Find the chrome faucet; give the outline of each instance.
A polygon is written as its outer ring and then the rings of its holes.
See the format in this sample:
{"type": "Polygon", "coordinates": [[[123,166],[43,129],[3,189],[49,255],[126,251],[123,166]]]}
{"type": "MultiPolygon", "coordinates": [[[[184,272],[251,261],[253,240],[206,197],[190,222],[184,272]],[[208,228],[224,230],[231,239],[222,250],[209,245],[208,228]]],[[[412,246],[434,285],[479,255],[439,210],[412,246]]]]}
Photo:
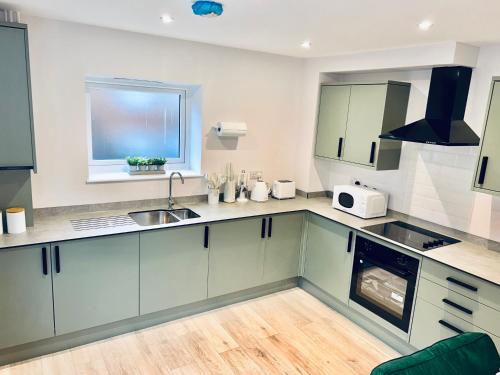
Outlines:
{"type": "Polygon", "coordinates": [[[173,205],[175,204],[174,200],[172,197],[172,180],[173,176],[177,174],[181,179],[183,185],[184,183],[184,179],[181,173],[177,171],[175,171],[171,173],[169,179],[169,191],[168,206],[168,210],[169,210],[173,209],[173,205]]]}

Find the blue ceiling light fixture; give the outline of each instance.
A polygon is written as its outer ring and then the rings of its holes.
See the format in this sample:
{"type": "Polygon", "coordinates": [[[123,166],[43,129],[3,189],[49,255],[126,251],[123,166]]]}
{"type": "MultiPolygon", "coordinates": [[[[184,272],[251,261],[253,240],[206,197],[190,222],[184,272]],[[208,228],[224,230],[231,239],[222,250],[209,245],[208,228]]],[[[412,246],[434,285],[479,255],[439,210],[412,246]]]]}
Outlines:
{"type": "Polygon", "coordinates": [[[220,16],[223,12],[223,6],[221,3],[212,1],[205,1],[197,0],[192,5],[192,9],[194,14],[199,16],[212,17],[216,17],[220,16]]]}

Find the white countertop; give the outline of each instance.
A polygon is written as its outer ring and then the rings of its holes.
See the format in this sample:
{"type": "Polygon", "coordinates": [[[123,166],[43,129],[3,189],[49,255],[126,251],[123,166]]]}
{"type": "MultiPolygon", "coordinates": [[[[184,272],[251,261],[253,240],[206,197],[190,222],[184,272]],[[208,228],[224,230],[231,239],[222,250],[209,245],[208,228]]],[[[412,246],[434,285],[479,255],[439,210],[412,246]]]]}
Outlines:
{"type": "MultiPolygon", "coordinates": [[[[124,233],[137,232],[154,229],[206,223],[248,217],[298,211],[302,210],[311,212],[395,244],[428,258],[435,260],[489,281],[500,286],[500,253],[470,242],[465,241],[424,252],[419,251],[375,235],[362,229],[366,226],[391,221],[396,218],[389,216],[375,219],[365,220],[331,208],[331,199],[325,198],[308,199],[297,197],[296,199],[279,201],[272,199],[264,203],[248,202],[243,204],[237,203],[230,204],[222,203],[217,206],[210,206],[206,203],[197,203],[185,205],[201,216],[200,218],[183,220],[176,223],[152,226],[140,226],[136,224],[91,230],[75,231],[69,220],[122,215],[126,215],[130,212],[139,210],[124,209],[73,214],[69,213],[60,215],[38,217],[34,227],[29,228],[26,233],[13,235],[9,234],[0,235],[0,249],[37,244],[124,233]]],[[[166,207],[148,207],[143,210],[157,209],[166,207]]]]}

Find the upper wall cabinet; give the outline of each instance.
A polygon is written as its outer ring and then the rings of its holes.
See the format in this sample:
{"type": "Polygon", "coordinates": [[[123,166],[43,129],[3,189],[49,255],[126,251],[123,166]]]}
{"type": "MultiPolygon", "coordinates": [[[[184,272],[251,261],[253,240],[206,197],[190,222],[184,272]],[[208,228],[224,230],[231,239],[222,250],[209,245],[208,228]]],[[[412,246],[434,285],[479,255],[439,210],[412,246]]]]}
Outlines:
{"type": "Polygon", "coordinates": [[[410,88],[410,84],[401,82],[389,81],[384,83],[366,84],[346,84],[322,85],[321,90],[316,138],[315,156],[319,157],[337,160],[356,165],[382,170],[398,169],[401,150],[401,142],[380,140],[379,135],[404,125],[407,110],[410,88]]]}
{"type": "Polygon", "coordinates": [[[474,190],[492,194],[500,194],[500,152],[498,147],[500,138],[500,77],[494,77],[491,89],[490,100],[488,106],[486,121],[482,137],[481,150],[476,169],[474,184],[474,190]]]}
{"type": "Polygon", "coordinates": [[[0,131],[0,169],[36,169],[35,156],[30,81],[27,36],[27,30],[25,25],[4,23],[0,23],[0,131]]]}

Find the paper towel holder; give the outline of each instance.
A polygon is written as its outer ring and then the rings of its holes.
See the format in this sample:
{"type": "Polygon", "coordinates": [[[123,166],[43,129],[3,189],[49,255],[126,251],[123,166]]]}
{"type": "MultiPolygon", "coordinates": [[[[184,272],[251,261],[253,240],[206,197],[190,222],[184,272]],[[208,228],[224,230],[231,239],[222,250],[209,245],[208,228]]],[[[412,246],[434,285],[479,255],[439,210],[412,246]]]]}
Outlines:
{"type": "Polygon", "coordinates": [[[236,137],[245,136],[248,130],[246,122],[227,122],[221,121],[216,123],[215,130],[219,137],[236,137]]]}

